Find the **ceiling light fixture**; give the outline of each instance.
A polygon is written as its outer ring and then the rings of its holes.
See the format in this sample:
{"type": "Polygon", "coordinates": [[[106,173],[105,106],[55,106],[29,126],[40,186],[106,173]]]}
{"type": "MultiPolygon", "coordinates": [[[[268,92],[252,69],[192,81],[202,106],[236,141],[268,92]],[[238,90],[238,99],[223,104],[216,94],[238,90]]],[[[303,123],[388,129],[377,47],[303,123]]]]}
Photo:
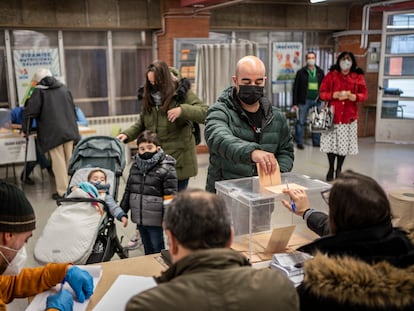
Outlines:
{"type": "Polygon", "coordinates": [[[327,0],[310,0],[311,3],[315,3],[324,2],[327,0]]]}

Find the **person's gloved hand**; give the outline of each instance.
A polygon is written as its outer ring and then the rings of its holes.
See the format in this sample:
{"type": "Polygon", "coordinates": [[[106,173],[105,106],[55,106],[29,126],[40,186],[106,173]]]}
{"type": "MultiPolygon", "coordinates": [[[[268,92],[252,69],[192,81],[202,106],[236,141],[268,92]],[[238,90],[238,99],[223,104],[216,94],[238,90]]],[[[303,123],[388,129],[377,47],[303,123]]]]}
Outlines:
{"type": "Polygon", "coordinates": [[[67,281],[70,285],[75,293],[77,300],[82,303],[92,295],[94,290],[93,278],[87,271],[80,269],[76,266],[72,266],[68,271],[65,277],[67,281]]]}
{"type": "Polygon", "coordinates": [[[95,198],[97,198],[99,194],[98,191],[94,185],[93,185],[89,182],[81,182],[79,185],[80,188],[87,193],[91,195],[95,198]]]}
{"type": "Polygon", "coordinates": [[[46,310],[53,308],[62,311],[72,311],[73,309],[73,299],[72,295],[69,290],[65,289],[64,289],[54,294],[47,297],[46,306],[46,310]]]}

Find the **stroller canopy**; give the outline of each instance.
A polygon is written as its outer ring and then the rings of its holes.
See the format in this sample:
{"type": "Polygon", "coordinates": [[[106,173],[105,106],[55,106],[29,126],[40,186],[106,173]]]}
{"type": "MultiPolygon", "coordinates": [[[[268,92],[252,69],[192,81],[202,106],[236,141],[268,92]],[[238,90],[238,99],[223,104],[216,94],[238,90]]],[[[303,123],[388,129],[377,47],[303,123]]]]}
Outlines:
{"type": "Polygon", "coordinates": [[[113,171],[116,176],[121,176],[126,164],[124,153],[124,146],[122,142],[116,138],[109,136],[91,136],[83,139],[77,144],[75,148],[69,163],[68,173],[71,177],[79,168],[92,167],[101,167],[113,171]]]}

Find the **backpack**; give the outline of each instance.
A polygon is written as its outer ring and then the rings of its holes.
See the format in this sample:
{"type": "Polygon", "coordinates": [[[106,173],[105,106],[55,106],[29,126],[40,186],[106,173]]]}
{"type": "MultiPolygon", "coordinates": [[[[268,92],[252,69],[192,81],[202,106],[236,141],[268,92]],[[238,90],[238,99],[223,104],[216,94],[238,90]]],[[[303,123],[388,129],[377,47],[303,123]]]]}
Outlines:
{"type": "MultiPolygon", "coordinates": [[[[191,88],[191,83],[187,78],[183,78],[179,81],[177,91],[177,102],[180,103],[184,102],[187,91],[191,88]]],[[[191,124],[194,137],[195,141],[195,145],[199,145],[201,142],[201,134],[200,125],[197,123],[193,121],[189,121],[191,124]]]]}

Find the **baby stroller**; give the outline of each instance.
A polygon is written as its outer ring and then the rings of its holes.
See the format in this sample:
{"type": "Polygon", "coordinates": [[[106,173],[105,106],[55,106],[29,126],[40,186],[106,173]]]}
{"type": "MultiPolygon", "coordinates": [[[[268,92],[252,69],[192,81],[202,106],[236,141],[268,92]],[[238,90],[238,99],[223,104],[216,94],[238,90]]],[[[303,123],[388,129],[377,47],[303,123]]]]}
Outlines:
{"type": "MultiPolygon", "coordinates": [[[[123,249],[121,242],[118,238],[114,218],[109,212],[108,206],[103,200],[89,197],[87,193],[80,189],[76,189],[68,196],[57,200],[57,207],[48,220],[42,234],[36,243],[34,250],[34,256],[37,261],[43,264],[49,262],[70,262],[76,264],[86,264],[109,261],[116,252],[121,259],[128,257],[128,251],[123,249]],[[99,213],[96,207],[99,202],[103,208],[104,213],[99,213]]],[[[90,171],[98,168],[103,170],[107,177],[107,182],[110,186],[109,192],[116,201],[120,178],[125,167],[124,146],[118,139],[107,136],[91,136],[81,140],[76,146],[69,164],[68,173],[70,177],[69,187],[77,185],[81,182],[86,180],[90,171]]]]}

